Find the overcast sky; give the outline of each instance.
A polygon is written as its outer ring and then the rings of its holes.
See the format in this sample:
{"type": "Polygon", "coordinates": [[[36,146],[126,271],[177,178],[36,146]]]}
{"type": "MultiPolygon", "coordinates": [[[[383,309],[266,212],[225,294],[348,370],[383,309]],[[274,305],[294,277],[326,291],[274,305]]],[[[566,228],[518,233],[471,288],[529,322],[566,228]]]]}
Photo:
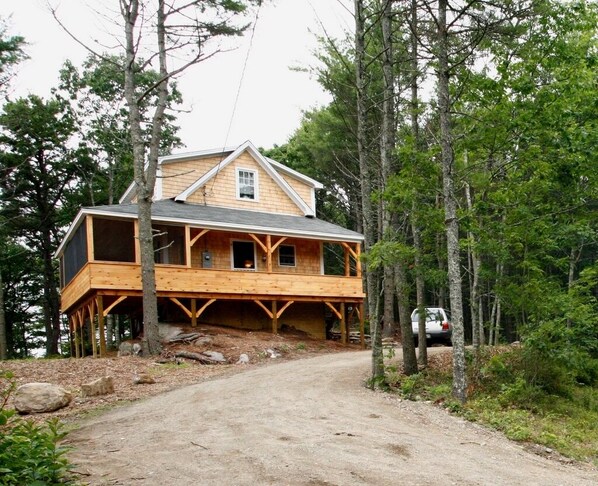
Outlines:
{"type": "MultiPolygon", "coordinates": [[[[285,143],[299,125],[302,111],[326,104],[330,98],[307,73],[292,71],[291,67],[305,67],[315,64],[313,53],[316,46],[315,35],[323,33],[320,21],[328,33],[334,36],[342,36],[343,31],[351,29],[351,17],[347,10],[353,2],[347,0],[267,0],[260,10],[252,46],[234,117],[232,117],[233,106],[249,44],[249,33],[238,44],[238,48],[232,52],[222,53],[192,68],[178,81],[188,113],[179,113],[180,135],[186,147],[182,152],[239,144],[246,140],[266,148],[285,143]],[[228,140],[226,134],[232,118],[232,123],[228,140]]],[[[21,65],[12,86],[12,97],[36,94],[46,97],[56,84],[60,67],[68,58],[78,66],[88,54],[60,29],[46,8],[46,0],[0,0],[0,17],[8,20],[10,33],[24,36],[28,44],[27,49],[30,59],[21,65]]],[[[101,37],[106,29],[93,11],[93,6],[117,5],[117,0],[51,0],[68,26],[80,37],[89,40],[101,37]]]]}

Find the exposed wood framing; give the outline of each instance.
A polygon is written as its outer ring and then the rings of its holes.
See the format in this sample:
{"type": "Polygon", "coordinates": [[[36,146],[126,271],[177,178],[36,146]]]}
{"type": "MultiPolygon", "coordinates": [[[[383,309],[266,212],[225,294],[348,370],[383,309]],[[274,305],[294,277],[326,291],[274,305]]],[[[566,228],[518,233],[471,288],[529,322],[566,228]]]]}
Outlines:
{"type": "Polygon", "coordinates": [[[98,325],[99,330],[100,352],[100,357],[106,357],[106,343],[104,323],[103,296],[99,295],[96,298],[97,311],[98,325]]]}
{"type": "Polygon", "coordinates": [[[93,216],[87,214],[86,219],[86,228],[87,250],[87,261],[90,262],[94,261],[94,255],[93,232],[93,216]]]}
{"type": "Polygon", "coordinates": [[[189,245],[191,247],[193,247],[198,240],[203,236],[211,230],[207,229],[202,229],[194,238],[190,240],[189,245]]]}
{"type": "Polygon", "coordinates": [[[265,306],[262,302],[258,300],[254,300],[254,302],[264,310],[270,319],[273,319],[274,316],[272,311],[265,306]]]}
{"type": "Polygon", "coordinates": [[[139,223],[137,219],[135,219],[134,222],[134,229],[135,251],[135,263],[140,265],[141,261],[141,254],[139,238],[139,223]]]}
{"type": "Polygon", "coordinates": [[[192,313],[189,309],[187,309],[185,305],[181,303],[178,299],[174,297],[170,297],[170,300],[182,309],[185,314],[190,318],[192,318],[193,314],[192,313]]]}
{"type": "Polygon", "coordinates": [[[97,356],[96,327],[95,329],[95,301],[92,299],[87,305],[89,321],[90,321],[90,336],[92,347],[92,354],[94,358],[97,356]]]}
{"type": "Polygon", "coordinates": [[[104,309],[103,314],[104,317],[106,317],[114,307],[123,301],[129,296],[125,295],[121,295],[121,296],[117,298],[114,302],[104,309]]]}

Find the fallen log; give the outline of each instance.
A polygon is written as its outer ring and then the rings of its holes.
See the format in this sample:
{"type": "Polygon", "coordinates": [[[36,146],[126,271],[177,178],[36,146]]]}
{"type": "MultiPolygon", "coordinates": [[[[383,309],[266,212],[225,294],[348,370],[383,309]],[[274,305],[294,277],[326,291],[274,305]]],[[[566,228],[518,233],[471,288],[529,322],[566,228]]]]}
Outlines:
{"type": "Polygon", "coordinates": [[[200,333],[184,333],[186,334],[181,334],[174,336],[168,340],[170,343],[174,343],[181,342],[190,343],[196,340],[201,337],[205,337],[207,335],[200,333]]]}
{"type": "Polygon", "coordinates": [[[178,358],[184,358],[194,360],[199,362],[202,364],[216,364],[220,362],[213,359],[203,354],[184,351],[177,351],[174,356],[178,358]]]}

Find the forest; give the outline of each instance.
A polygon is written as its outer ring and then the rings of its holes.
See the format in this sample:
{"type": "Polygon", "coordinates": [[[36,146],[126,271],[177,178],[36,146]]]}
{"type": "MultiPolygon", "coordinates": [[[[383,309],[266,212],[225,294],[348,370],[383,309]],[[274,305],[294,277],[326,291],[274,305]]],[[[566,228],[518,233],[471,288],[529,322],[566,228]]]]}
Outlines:
{"type": "MultiPolygon", "coordinates": [[[[553,369],[559,378],[595,386],[598,376],[597,164],[598,136],[597,4],[592,1],[510,0],[505,2],[429,0],[354,0],[355,29],[340,39],[322,35],[312,66],[305,66],[333,99],[328,105],[307,110],[300,126],[285,143],[266,149],[267,155],[322,182],[327,189],[318,194],[319,217],[365,234],[364,275],[368,298],[368,323],[373,342],[372,378],[384,377],[381,337],[401,335],[407,376],[426,364],[425,329],[416,354],[409,315],[415,307],[440,306],[451,310],[453,322],[453,394],[463,401],[466,396],[466,344],[476,349],[518,341],[525,351],[526,377],[541,385],[541,370],[553,369]]],[[[50,97],[9,98],[10,79],[27,54],[26,37],[11,35],[6,22],[0,29],[0,87],[4,96],[0,114],[0,359],[29,357],[42,348],[47,356],[69,354],[67,324],[59,313],[57,262],[52,257],[67,227],[80,207],[115,203],[133,178],[134,153],[121,54],[91,55],[81,67],[66,61],[50,97]]],[[[153,110],[163,101],[155,90],[161,75],[146,65],[135,73],[137,89],[147,92],[139,106],[144,138],[151,139],[153,110]]],[[[158,146],[161,155],[180,148],[175,108],[184,106],[184,96],[173,81],[168,86],[165,119],[158,146]]]]}

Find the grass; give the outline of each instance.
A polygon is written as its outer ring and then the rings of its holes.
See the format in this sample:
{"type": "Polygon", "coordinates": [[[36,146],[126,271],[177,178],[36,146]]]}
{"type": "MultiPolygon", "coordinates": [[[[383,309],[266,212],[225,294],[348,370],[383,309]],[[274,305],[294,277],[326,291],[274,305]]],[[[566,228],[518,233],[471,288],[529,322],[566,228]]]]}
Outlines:
{"type": "Polygon", "coordinates": [[[399,376],[392,368],[387,375],[387,385],[407,399],[431,401],[471,421],[486,425],[502,432],[511,440],[539,444],[572,459],[598,465],[598,387],[579,385],[568,388],[567,393],[558,395],[545,392],[537,387],[531,386],[515,375],[508,373],[508,369],[501,369],[502,377],[493,372],[489,373],[488,368],[497,367],[497,355],[494,350],[475,365],[468,366],[468,400],[464,405],[452,398],[452,369],[435,366],[433,361],[430,366],[418,374],[409,377],[399,376]]]}

